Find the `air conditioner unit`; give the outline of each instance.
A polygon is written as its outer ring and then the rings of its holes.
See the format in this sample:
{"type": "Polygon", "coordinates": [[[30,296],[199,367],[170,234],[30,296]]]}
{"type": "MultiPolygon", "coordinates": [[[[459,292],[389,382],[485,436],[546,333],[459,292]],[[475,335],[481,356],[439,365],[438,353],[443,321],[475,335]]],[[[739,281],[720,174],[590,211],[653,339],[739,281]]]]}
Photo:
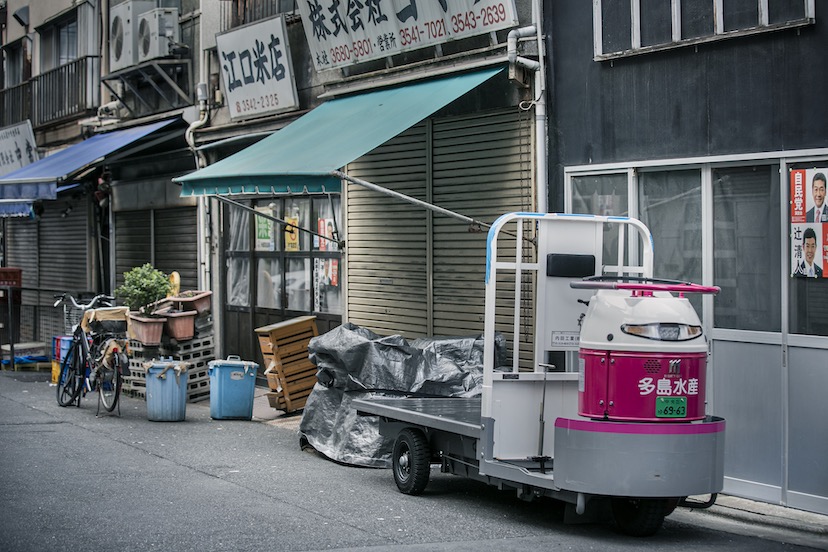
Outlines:
{"type": "Polygon", "coordinates": [[[138,61],[142,62],[157,58],[168,57],[170,53],[170,46],[180,41],[179,12],[177,8],[157,8],[141,14],[139,18],[137,41],[138,61]]]}
{"type": "Polygon", "coordinates": [[[135,43],[138,31],[138,14],[151,10],[157,6],[156,2],[151,0],[130,0],[110,7],[110,24],[109,49],[110,71],[116,71],[137,64],[138,58],[135,43]]]}

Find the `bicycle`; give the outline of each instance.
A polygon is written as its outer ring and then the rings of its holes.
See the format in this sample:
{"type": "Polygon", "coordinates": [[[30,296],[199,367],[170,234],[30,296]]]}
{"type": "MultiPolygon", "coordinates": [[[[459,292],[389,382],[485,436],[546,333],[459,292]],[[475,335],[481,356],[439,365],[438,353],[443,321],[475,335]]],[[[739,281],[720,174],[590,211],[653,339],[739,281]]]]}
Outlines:
{"type": "Polygon", "coordinates": [[[61,408],[73,404],[79,407],[81,398],[88,392],[96,391],[98,395],[98,405],[95,416],[99,415],[101,405],[108,412],[112,412],[118,405],[122,385],[123,371],[128,367],[126,331],[126,307],[111,307],[114,298],[106,295],[97,295],[89,303],[81,304],[69,293],[56,295],[55,308],[62,304],[67,307],[67,302],[84,313],[81,321],[74,325],[72,339],[69,349],[62,361],[57,386],[57,401],[61,408]]]}

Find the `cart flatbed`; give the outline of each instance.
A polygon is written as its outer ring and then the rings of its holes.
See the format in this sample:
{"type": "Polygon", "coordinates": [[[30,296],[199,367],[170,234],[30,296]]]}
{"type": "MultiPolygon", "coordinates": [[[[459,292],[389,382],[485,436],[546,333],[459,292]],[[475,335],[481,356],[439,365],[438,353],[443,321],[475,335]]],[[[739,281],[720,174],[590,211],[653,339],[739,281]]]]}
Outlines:
{"type": "Polygon", "coordinates": [[[481,438],[481,400],[479,396],[469,398],[459,397],[421,398],[417,397],[403,398],[375,397],[353,400],[353,407],[360,413],[378,415],[390,419],[432,428],[473,438],[481,438]]]}

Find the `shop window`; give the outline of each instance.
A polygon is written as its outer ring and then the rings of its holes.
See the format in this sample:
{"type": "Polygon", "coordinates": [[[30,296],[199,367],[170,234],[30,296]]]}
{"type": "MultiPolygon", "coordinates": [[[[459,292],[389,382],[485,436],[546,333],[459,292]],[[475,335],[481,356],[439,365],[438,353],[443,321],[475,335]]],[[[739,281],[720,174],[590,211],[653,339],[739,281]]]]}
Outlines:
{"type": "MultiPolygon", "coordinates": [[[[654,276],[663,278],[697,282],[702,282],[702,247],[701,170],[695,169],[658,172],[644,172],[639,175],[639,190],[638,195],[640,218],[650,229],[653,235],[654,251],[654,276]]],[[[688,296],[697,312],[701,314],[701,296],[693,294],[688,296]]]]}
{"type": "Polygon", "coordinates": [[[228,209],[228,225],[225,233],[226,247],[226,282],[227,304],[235,306],[249,306],[249,257],[250,243],[249,218],[246,212],[240,209],[228,209]]]}
{"type": "Polygon", "coordinates": [[[339,237],[341,198],[332,196],[313,198],[305,196],[259,200],[249,204],[256,212],[284,220],[287,224],[282,224],[240,208],[229,206],[225,239],[226,244],[228,305],[244,307],[251,305],[260,308],[295,312],[341,314],[339,269],[341,253],[337,242],[327,240],[324,236],[339,237]],[[249,281],[255,282],[251,288],[246,285],[249,281]],[[254,273],[250,274],[251,260],[254,273]],[[318,236],[302,230],[310,230],[318,236]]]}
{"type": "Polygon", "coordinates": [[[723,289],[714,302],[714,321],[716,327],[734,329],[777,332],[781,330],[781,285],[780,276],[782,257],[780,228],[778,223],[780,211],[778,165],[753,167],[713,169],[713,237],[714,283],[723,289]]]}
{"type": "Polygon", "coordinates": [[[826,187],[825,180],[828,173],[828,162],[792,168],[789,175],[791,209],[789,230],[790,258],[788,267],[789,279],[789,323],[791,333],[810,335],[828,336],[828,214],[816,214],[826,208],[826,187]]]}

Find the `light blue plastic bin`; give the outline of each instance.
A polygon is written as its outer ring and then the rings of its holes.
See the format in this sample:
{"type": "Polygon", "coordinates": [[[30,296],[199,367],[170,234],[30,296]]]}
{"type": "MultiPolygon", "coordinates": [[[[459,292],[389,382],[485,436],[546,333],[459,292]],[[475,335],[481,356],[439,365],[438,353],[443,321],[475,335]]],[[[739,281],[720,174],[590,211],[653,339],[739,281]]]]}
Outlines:
{"type": "Polygon", "coordinates": [[[184,421],[186,414],[188,376],[186,364],[169,361],[153,361],[152,366],[148,368],[146,376],[146,397],[148,420],[153,421],[184,421]]]}
{"type": "Polygon", "coordinates": [[[218,360],[210,361],[208,371],[210,378],[210,414],[212,419],[234,419],[251,420],[252,416],[255,387],[255,380],[258,367],[257,363],[242,360],[237,356],[231,355],[225,360],[218,360]]]}

